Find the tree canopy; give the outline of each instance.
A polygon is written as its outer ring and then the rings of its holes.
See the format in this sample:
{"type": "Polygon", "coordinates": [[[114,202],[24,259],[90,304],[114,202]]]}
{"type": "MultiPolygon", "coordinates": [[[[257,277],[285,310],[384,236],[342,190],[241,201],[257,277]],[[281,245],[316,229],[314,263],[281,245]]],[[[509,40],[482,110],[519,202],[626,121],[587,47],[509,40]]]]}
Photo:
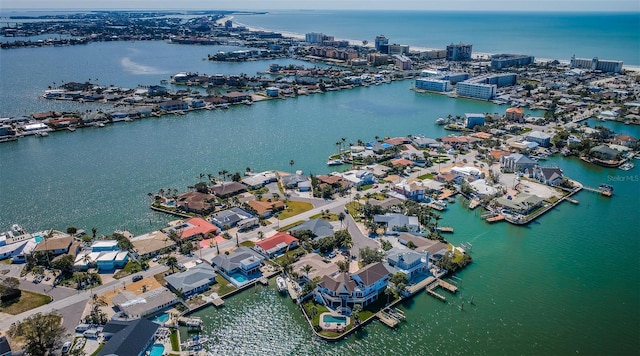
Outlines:
{"type": "Polygon", "coordinates": [[[25,350],[28,355],[37,356],[44,356],[51,350],[60,346],[64,337],[67,336],[66,330],[61,324],[62,319],[60,315],[53,313],[43,314],[39,312],[25,319],[12,325],[9,330],[8,335],[11,337],[23,337],[26,343],[25,350]]]}
{"type": "Polygon", "coordinates": [[[362,262],[365,266],[372,263],[381,262],[384,258],[384,252],[368,247],[366,247],[360,250],[360,258],[362,262]]]}

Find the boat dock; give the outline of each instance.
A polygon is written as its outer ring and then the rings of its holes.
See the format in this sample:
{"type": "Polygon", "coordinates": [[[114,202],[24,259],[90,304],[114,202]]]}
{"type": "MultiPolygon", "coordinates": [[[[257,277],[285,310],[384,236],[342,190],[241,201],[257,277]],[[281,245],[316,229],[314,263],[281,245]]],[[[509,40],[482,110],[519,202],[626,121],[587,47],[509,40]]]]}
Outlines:
{"type": "Polygon", "coordinates": [[[376,314],[380,321],[386,325],[391,328],[395,328],[401,321],[405,321],[406,317],[404,313],[400,310],[396,308],[391,308],[387,307],[376,314]]]}
{"type": "Polygon", "coordinates": [[[478,200],[474,199],[472,199],[469,204],[469,209],[473,210],[481,203],[478,200]]]}
{"type": "Polygon", "coordinates": [[[612,195],[612,189],[605,189],[595,188],[584,186],[583,185],[582,189],[600,194],[604,196],[611,197],[612,195]]]}
{"type": "Polygon", "coordinates": [[[386,325],[391,328],[396,328],[400,321],[392,317],[388,314],[382,311],[381,311],[376,314],[376,315],[380,321],[386,325]]]}
{"type": "Polygon", "coordinates": [[[263,276],[263,277],[260,278],[259,281],[261,284],[267,286],[268,284],[268,280],[267,278],[263,276]]]}
{"type": "Polygon", "coordinates": [[[178,324],[181,325],[191,327],[201,327],[202,325],[202,321],[200,318],[194,317],[185,317],[183,316],[178,318],[178,324]]]}
{"type": "Polygon", "coordinates": [[[224,300],[218,297],[211,300],[211,303],[216,307],[220,307],[224,305],[224,300]]]}
{"type": "Polygon", "coordinates": [[[435,289],[439,287],[443,288],[451,292],[452,293],[456,293],[458,289],[458,287],[446,281],[440,279],[436,279],[435,281],[426,287],[426,289],[427,293],[431,295],[444,302],[446,302],[446,297],[436,292],[435,289]]]}
{"type": "Polygon", "coordinates": [[[447,226],[443,226],[441,227],[437,227],[436,230],[437,230],[444,233],[453,233],[454,231],[452,227],[447,226]]]}

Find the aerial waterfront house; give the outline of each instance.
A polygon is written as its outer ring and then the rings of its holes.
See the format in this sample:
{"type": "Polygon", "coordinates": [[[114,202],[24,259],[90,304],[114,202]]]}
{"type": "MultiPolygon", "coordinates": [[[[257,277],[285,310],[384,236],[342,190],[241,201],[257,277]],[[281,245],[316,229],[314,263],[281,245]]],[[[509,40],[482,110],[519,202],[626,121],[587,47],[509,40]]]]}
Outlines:
{"type": "Polygon", "coordinates": [[[253,189],[257,189],[268,184],[273,182],[277,182],[277,174],[273,171],[267,171],[263,172],[252,174],[242,179],[242,182],[244,185],[253,189]]]}
{"type": "Polygon", "coordinates": [[[285,252],[298,246],[298,239],[285,232],[279,232],[274,235],[270,237],[255,242],[255,246],[254,249],[260,253],[268,258],[272,258],[277,256],[285,252]]]}
{"type": "Polygon", "coordinates": [[[224,198],[230,197],[246,191],[247,187],[243,184],[235,181],[229,182],[223,182],[213,186],[209,188],[217,197],[224,198]]]}
{"type": "Polygon", "coordinates": [[[147,259],[169,250],[173,250],[177,244],[164,233],[160,231],[154,231],[131,238],[130,240],[133,246],[133,254],[138,258],[147,259]]]}
{"type": "Polygon", "coordinates": [[[524,109],[517,107],[511,107],[506,109],[505,114],[505,119],[509,121],[516,121],[518,122],[524,119],[524,109]]]}
{"type": "Polygon", "coordinates": [[[214,257],[211,262],[218,272],[237,287],[240,287],[262,276],[260,269],[264,257],[257,252],[247,247],[240,247],[228,254],[221,254],[214,257]]]}
{"type": "Polygon", "coordinates": [[[159,106],[161,110],[168,111],[168,112],[173,111],[184,110],[188,109],[188,103],[182,100],[169,100],[160,103],[159,106]]]}
{"type": "Polygon", "coordinates": [[[45,238],[40,242],[38,244],[34,250],[34,252],[48,252],[52,255],[55,256],[69,253],[73,242],[73,237],[58,231],[54,233],[54,237],[50,238],[45,238]]]}
{"type": "Polygon", "coordinates": [[[187,298],[208,289],[210,285],[216,283],[214,268],[205,263],[201,263],[186,271],[166,276],[165,279],[170,289],[180,292],[184,298],[187,298]]]}
{"type": "Polygon", "coordinates": [[[550,185],[558,185],[563,178],[563,172],[560,168],[556,167],[535,167],[533,171],[533,177],[539,181],[545,184],[550,185]]]}
{"type": "Polygon", "coordinates": [[[97,267],[99,271],[112,271],[118,268],[123,268],[126,264],[128,260],[128,251],[111,251],[109,252],[101,253],[99,257],[95,260],[97,267]]]}
{"type": "Polygon", "coordinates": [[[485,179],[478,179],[469,183],[475,194],[481,198],[494,196],[499,193],[498,189],[488,184],[485,179]]]}
{"type": "Polygon", "coordinates": [[[190,212],[202,215],[205,215],[213,211],[214,209],[215,196],[214,195],[197,191],[191,191],[180,195],[176,200],[175,205],[180,209],[187,212],[190,212]]]}
{"type": "Polygon", "coordinates": [[[471,129],[475,127],[476,126],[483,126],[485,122],[485,116],[484,114],[476,113],[465,113],[465,121],[464,126],[467,128],[471,129]]]}
{"type": "Polygon", "coordinates": [[[548,147],[550,146],[550,142],[551,136],[548,134],[544,132],[540,131],[532,131],[528,133],[526,137],[527,141],[534,142],[538,144],[543,147],[548,147]]]}
{"type": "Polygon", "coordinates": [[[309,182],[309,178],[308,177],[301,174],[292,174],[290,175],[285,175],[280,178],[283,186],[287,189],[294,189],[299,188],[300,184],[305,182],[309,182]]]}
{"type": "Polygon", "coordinates": [[[126,290],[119,293],[112,298],[113,305],[120,313],[119,317],[130,319],[136,319],[143,318],[158,312],[176,304],[180,301],[175,294],[165,287],[160,287],[138,295],[131,291],[126,290]]]}
{"type": "Polygon", "coordinates": [[[380,293],[386,288],[391,277],[391,273],[387,269],[382,262],[378,262],[366,266],[354,273],[340,273],[334,276],[324,276],[317,285],[314,295],[315,299],[320,303],[330,308],[343,314],[350,314],[353,306],[357,304],[365,306],[377,300],[380,293]]]}
{"type": "Polygon", "coordinates": [[[502,206],[505,211],[509,213],[513,213],[522,215],[526,215],[537,208],[542,205],[543,199],[537,196],[530,194],[524,193],[520,193],[515,196],[500,197],[494,201],[499,205],[502,206]]]}
{"type": "Polygon", "coordinates": [[[503,155],[500,160],[500,167],[502,172],[509,173],[517,172],[522,173],[527,171],[531,171],[537,163],[525,155],[517,153],[513,153],[508,155],[503,155]]]}
{"type": "Polygon", "coordinates": [[[428,274],[430,265],[429,260],[429,252],[420,252],[407,249],[401,249],[393,248],[387,252],[387,256],[386,261],[389,267],[388,270],[392,272],[400,272],[406,275],[410,282],[419,274],[428,274]]]}

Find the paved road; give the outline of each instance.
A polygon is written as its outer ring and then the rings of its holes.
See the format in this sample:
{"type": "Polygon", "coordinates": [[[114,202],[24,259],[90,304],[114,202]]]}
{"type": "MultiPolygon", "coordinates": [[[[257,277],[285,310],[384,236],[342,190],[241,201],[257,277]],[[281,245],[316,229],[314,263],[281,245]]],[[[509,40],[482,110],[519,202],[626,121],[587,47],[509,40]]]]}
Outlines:
{"type": "MultiPolygon", "coordinates": [[[[73,331],[79,320],[86,303],[93,293],[102,294],[121,284],[123,280],[127,281],[129,279],[123,279],[111,281],[92,290],[78,291],[63,287],[52,288],[51,286],[29,282],[21,280],[21,285],[24,289],[46,294],[53,296],[54,300],[48,304],[0,321],[0,330],[5,330],[13,323],[40,312],[45,313],[55,310],[63,315],[64,319],[63,324],[69,331],[73,331]]],[[[324,210],[331,210],[336,212],[343,211],[345,205],[350,199],[349,195],[330,201],[323,201],[315,199],[299,199],[315,203],[314,208],[308,211],[280,221],[277,225],[264,226],[247,233],[238,234],[239,242],[257,238],[259,232],[267,233],[276,229],[280,226],[285,226],[301,220],[306,220],[324,210]]],[[[347,215],[344,222],[354,240],[353,254],[357,255],[360,248],[367,246],[377,248],[377,243],[364,235],[360,231],[352,217],[347,215]]],[[[199,250],[196,256],[210,262],[217,254],[216,247],[199,250]]],[[[137,274],[147,277],[166,271],[168,267],[161,265],[157,265],[137,274]]],[[[237,239],[233,238],[218,245],[221,251],[235,247],[237,239]]],[[[194,258],[179,257],[177,262],[182,263],[194,258]]]]}

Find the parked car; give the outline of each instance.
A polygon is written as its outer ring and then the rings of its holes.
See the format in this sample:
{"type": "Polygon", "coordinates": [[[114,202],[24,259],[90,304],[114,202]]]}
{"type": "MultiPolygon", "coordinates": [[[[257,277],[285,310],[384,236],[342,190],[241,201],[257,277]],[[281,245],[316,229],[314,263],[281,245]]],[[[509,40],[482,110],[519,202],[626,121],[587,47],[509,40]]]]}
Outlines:
{"type": "Polygon", "coordinates": [[[139,281],[143,279],[143,276],[139,275],[135,275],[134,277],[133,275],[132,281],[135,282],[139,281]]]}
{"type": "Polygon", "coordinates": [[[328,255],[328,258],[332,258],[336,257],[336,253],[335,251],[331,251],[328,255]]]}
{"type": "Polygon", "coordinates": [[[61,349],[61,353],[63,354],[68,353],[72,345],[70,341],[68,341],[64,343],[61,349]]]}

